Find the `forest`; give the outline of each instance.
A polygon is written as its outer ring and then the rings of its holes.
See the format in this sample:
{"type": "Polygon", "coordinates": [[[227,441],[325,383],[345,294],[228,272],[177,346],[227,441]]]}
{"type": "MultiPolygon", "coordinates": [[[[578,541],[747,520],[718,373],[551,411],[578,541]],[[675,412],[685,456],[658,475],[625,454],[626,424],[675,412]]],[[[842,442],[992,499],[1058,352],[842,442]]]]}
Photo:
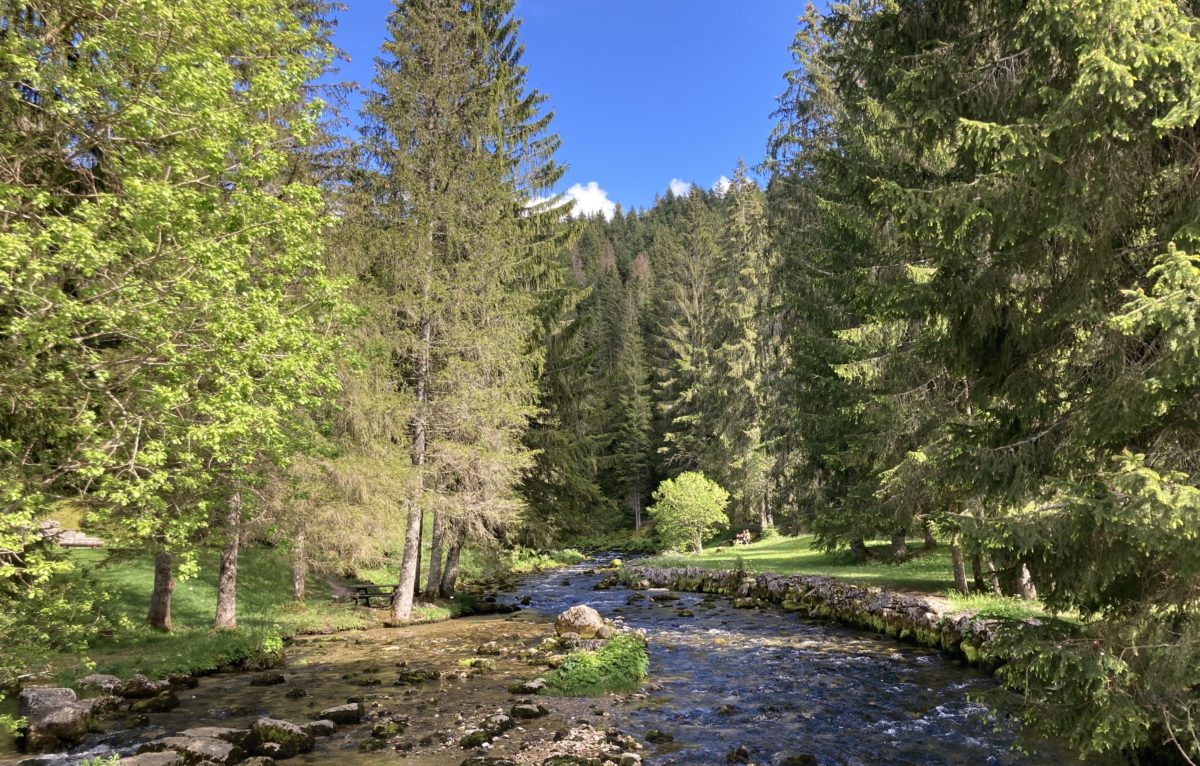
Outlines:
{"type": "Polygon", "coordinates": [[[379,570],[397,588],[387,618],[398,625],[462,590],[462,573],[511,556],[564,548],[694,554],[744,528],[763,541],[809,535],[813,549],[848,566],[896,566],[939,546],[957,594],[1036,603],[1038,616],[996,636],[1000,682],[1017,693],[1022,724],[1081,756],[1147,763],[1200,763],[1200,257],[1200,3],[1185,1],[854,0],[802,11],[762,157],[731,158],[727,185],[661,193],[651,207],[575,216],[561,193],[552,97],[530,87],[513,0],[396,0],[360,113],[347,108],[333,33],[337,7],[322,0],[5,0],[0,22],[0,488],[0,688],[14,694],[27,674],[88,650],[116,629],[91,560],[52,543],[47,523],[70,525],[105,540],[104,569],[146,564],[138,625],[172,632],[175,587],[210,571],[217,585],[210,628],[238,635],[240,563],[250,551],[276,552],[298,602],[313,579],[379,570]],[[715,517],[680,521],[674,492],[715,497],[715,517]]]}

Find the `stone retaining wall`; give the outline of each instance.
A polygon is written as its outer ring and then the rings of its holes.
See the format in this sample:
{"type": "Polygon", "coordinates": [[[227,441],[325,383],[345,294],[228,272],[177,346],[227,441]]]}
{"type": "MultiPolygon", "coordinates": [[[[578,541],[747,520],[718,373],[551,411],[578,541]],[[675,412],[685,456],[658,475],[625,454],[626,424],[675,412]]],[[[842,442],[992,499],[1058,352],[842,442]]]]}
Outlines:
{"type": "Polygon", "coordinates": [[[753,574],[731,570],[715,570],[696,567],[668,568],[643,566],[626,568],[621,577],[625,585],[636,588],[665,588],[688,592],[719,594],[733,598],[736,606],[772,605],[808,617],[832,620],[845,625],[874,631],[897,639],[935,648],[989,672],[1002,664],[1002,659],[989,651],[989,640],[1000,624],[997,620],[979,619],[970,613],[955,613],[933,600],[919,596],[885,591],[875,587],[864,587],[822,576],[801,575],[753,574]]]}

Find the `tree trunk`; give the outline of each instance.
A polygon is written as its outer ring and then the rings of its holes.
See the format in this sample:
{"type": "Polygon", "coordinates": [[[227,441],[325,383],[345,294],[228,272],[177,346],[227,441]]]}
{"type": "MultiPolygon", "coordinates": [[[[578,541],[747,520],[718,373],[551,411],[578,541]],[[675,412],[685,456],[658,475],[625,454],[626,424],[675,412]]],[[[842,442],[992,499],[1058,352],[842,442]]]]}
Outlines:
{"type": "Polygon", "coordinates": [[[1018,593],[1021,598],[1025,600],[1037,600],[1037,591],[1032,579],[1030,571],[1023,562],[1020,567],[1020,571],[1017,586],[1018,593]]]}
{"type": "Polygon", "coordinates": [[[416,555],[415,571],[413,581],[413,598],[415,602],[421,595],[421,579],[423,548],[423,528],[424,512],[422,512],[418,524],[416,555]]]}
{"type": "Polygon", "coordinates": [[[961,594],[967,595],[969,591],[964,563],[964,557],[959,538],[956,534],[951,543],[951,553],[953,568],[955,587],[961,594]]]}
{"type": "Polygon", "coordinates": [[[770,510],[769,501],[765,492],[759,507],[760,525],[760,532],[773,527],[774,525],[773,518],[770,510]]]}
{"type": "Polygon", "coordinates": [[[904,561],[907,557],[907,535],[904,531],[892,534],[890,548],[890,553],[892,560],[897,562],[904,561]]]}
{"type": "Polygon", "coordinates": [[[459,560],[462,544],[462,540],[455,540],[449,547],[446,556],[445,563],[443,567],[440,594],[444,598],[452,598],[455,592],[456,582],[458,574],[459,560]]]}
{"type": "Polygon", "coordinates": [[[924,541],[923,546],[925,550],[932,550],[937,548],[938,543],[934,536],[931,528],[929,524],[923,525],[924,541]]]}
{"type": "Polygon", "coordinates": [[[440,591],[442,550],[445,536],[444,521],[440,510],[434,510],[430,557],[428,568],[427,582],[424,594],[427,599],[432,599],[437,597],[440,591]]]}
{"type": "Polygon", "coordinates": [[[172,626],[171,617],[171,598],[175,585],[172,572],[173,560],[171,553],[163,551],[156,554],[154,565],[154,578],[148,620],[150,626],[155,629],[165,631],[170,631],[172,626]]]}
{"type": "Polygon", "coordinates": [[[698,554],[703,552],[702,541],[702,534],[697,533],[695,537],[694,544],[694,552],[698,554]]]}
{"type": "Polygon", "coordinates": [[[292,554],[292,587],[293,599],[298,602],[303,602],[305,598],[305,591],[307,572],[307,565],[305,545],[305,530],[303,526],[296,532],[294,546],[292,554]]]}
{"type": "Polygon", "coordinates": [[[850,541],[850,552],[852,561],[856,563],[862,563],[866,561],[871,557],[864,540],[861,538],[856,538],[850,541]]]}
{"type": "Polygon", "coordinates": [[[634,511],[635,523],[635,531],[640,530],[642,525],[641,492],[632,489],[628,497],[630,504],[634,511]]]}
{"type": "Polygon", "coordinates": [[[986,588],[986,584],[984,578],[982,564],[982,557],[977,551],[971,555],[971,561],[972,579],[975,590],[982,593],[986,588]]]}
{"type": "Polygon", "coordinates": [[[983,558],[986,570],[989,588],[993,595],[1002,596],[1003,592],[998,574],[996,570],[993,558],[990,554],[985,554],[983,558]]]}
{"type": "MultiPolygon", "coordinates": [[[[432,323],[428,317],[422,317],[421,332],[422,343],[415,370],[416,408],[411,421],[412,438],[411,461],[415,469],[414,484],[409,497],[405,540],[397,588],[393,601],[392,616],[394,620],[409,620],[418,583],[418,573],[421,543],[421,530],[423,515],[424,464],[426,459],[427,436],[426,409],[429,394],[432,323]]],[[[427,273],[424,293],[427,297],[430,289],[431,275],[427,273]]]]}
{"type": "Polygon", "coordinates": [[[228,515],[226,521],[228,538],[220,559],[216,610],[214,624],[215,629],[237,629],[236,595],[241,523],[241,499],[239,493],[234,493],[230,498],[228,515]]]}

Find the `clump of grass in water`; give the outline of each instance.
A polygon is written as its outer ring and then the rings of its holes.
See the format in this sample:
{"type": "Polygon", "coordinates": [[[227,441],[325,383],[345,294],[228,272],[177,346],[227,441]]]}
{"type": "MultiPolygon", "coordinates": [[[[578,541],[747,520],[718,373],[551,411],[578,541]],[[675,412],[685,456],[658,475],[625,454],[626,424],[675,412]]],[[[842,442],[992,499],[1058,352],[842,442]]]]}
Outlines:
{"type": "Polygon", "coordinates": [[[610,693],[632,691],[648,672],[648,655],[641,637],[630,635],[621,635],[612,639],[597,651],[583,651],[570,654],[561,665],[547,676],[546,693],[558,696],[599,696],[610,693]]]}

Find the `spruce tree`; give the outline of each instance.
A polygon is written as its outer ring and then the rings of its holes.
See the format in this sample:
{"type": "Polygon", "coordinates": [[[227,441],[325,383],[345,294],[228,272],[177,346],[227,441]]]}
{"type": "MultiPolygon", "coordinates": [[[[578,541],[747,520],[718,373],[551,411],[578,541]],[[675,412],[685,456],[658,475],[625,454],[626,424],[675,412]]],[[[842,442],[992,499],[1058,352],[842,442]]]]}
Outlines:
{"type": "MultiPolygon", "coordinates": [[[[377,63],[375,87],[365,106],[368,208],[377,236],[368,244],[379,290],[392,307],[395,319],[385,331],[395,344],[394,384],[408,399],[409,446],[414,475],[408,498],[406,537],[393,616],[408,619],[418,581],[423,519],[431,510],[434,530],[457,530],[447,550],[453,558],[466,537],[487,539],[519,509],[514,487],[532,457],[521,441],[526,423],[535,414],[538,354],[529,345],[537,324],[530,287],[538,266],[544,268],[556,226],[555,200],[527,205],[562,174],[551,158],[559,139],[545,133],[552,115],[541,113],[545,97],[527,90],[511,0],[465,3],[412,0],[398,3],[388,21],[389,38],[377,63]]],[[[439,537],[430,554],[440,558],[446,543],[439,537]]]]}

